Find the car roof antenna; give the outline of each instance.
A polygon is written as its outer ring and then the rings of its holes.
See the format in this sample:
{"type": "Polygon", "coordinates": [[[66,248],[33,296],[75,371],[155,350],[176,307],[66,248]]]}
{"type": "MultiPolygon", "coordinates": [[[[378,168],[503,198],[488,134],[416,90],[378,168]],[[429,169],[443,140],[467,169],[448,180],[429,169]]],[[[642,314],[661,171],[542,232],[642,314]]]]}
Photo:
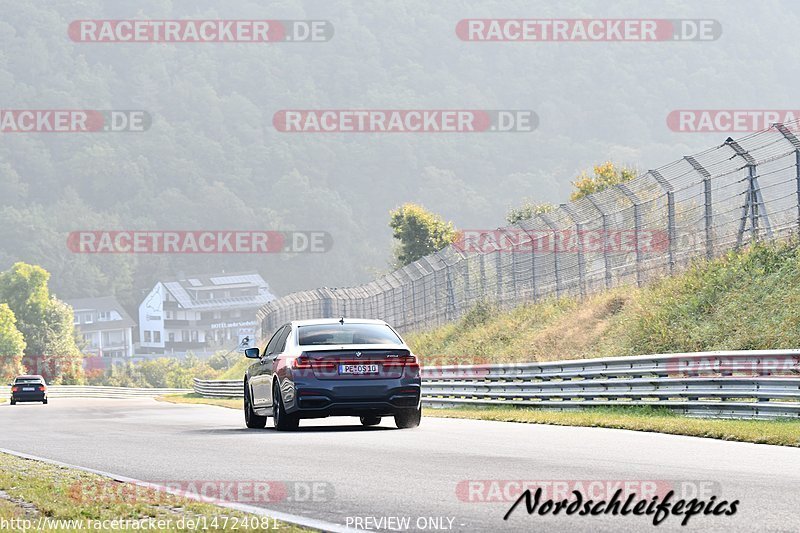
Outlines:
{"type": "Polygon", "coordinates": [[[343,325],[344,323],[344,318],[342,315],[339,320],[339,323],[343,325]]]}

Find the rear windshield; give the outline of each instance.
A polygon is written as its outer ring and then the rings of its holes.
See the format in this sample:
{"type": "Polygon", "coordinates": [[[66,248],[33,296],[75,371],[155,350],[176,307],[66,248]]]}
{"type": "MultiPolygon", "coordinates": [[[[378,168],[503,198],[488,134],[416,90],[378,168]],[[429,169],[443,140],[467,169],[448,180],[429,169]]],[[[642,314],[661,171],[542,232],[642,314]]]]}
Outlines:
{"type": "Polygon", "coordinates": [[[16,384],[42,384],[43,380],[40,378],[17,378],[15,381],[16,384]]]}
{"type": "Polygon", "coordinates": [[[379,324],[335,324],[327,324],[302,326],[298,327],[299,345],[303,346],[314,345],[337,345],[360,344],[392,344],[401,345],[402,341],[387,325],[379,324]]]}

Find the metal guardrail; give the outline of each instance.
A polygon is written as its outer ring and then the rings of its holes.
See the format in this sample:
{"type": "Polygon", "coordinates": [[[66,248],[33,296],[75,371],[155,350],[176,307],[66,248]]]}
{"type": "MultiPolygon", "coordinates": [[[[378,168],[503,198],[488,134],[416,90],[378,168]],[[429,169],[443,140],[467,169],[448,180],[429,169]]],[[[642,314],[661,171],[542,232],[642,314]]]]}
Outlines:
{"type": "MultiPolygon", "coordinates": [[[[770,350],[693,353],[558,361],[551,362],[423,367],[423,403],[429,407],[491,406],[514,406],[566,410],[597,406],[652,406],[665,407],[688,416],[728,418],[770,418],[783,417],[800,418],[800,350],[777,351],[770,350]]],[[[240,380],[218,381],[195,380],[195,393],[210,397],[243,397],[243,387],[240,380]]]]}
{"type": "Polygon", "coordinates": [[[194,392],[205,397],[214,398],[244,398],[243,380],[201,380],[194,378],[194,392]]]}
{"type": "MultiPolygon", "coordinates": [[[[47,392],[48,399],[69,398],[117,398],[121,399],[140,398],[150,398],[168,394],[179,394],[192,392],[192,389],[154,388],[135,388],[100,386],[57,385],[48,385],[47,392]]],[[[2,393],[3,397],[10,397],[10,387],[2,387],[2,393]]]]}

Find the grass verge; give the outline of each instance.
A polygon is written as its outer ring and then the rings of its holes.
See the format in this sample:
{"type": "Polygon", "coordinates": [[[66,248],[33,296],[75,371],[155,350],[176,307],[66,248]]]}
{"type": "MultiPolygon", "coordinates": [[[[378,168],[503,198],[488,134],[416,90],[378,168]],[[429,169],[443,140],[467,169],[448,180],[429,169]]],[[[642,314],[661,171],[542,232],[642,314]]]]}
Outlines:
{"type": "MultiPolygon", "coordinates": [[[[23,530],[22,520],[31,520],[31,529],[51,531],[99,530],[87,525],[99,525],[98,521],[138,521],[147,530],[149,520],[163,520],[166,527],[156,527],[160,531],[193,531],[203,526],[196,525],[206,523],[209,530],[232,531],[244,529],[243,520],[260,527],[245,528],[249,531],[266,531],[276,527],[281,531],[293,533],[307,532],[312,530],[224,508],[122,483],[94,474],[0,453],[0,518],[13,525],[5,530],[23,530]],[[57,520],[81,522],[63,522],[59,524],[57,520]]],[[[109,524],[100,531],[114,527],[109,524]]]]}
{"type": "MultiPolygon", "coordinates": [[[[570,426],[599,427],[661,433],[765,444],[800,447],[800,420],[739,420],[692,418],[679,415],[665,408],[643,407],[589,408],[581,411],[567,412],[526,408],[500,407],[491,406],[486,408],[470,407],[454,409],[426,408],[425,417],[458,418],[570,426]]],[[[161,396],[157,400],[175,403],[206,404],[242,410],[242,399],[219,399],[205,398],[192,394],[161,396]]]]}
{"type": "Polygon", "coordinates": [[[159,401],[171,403],[188,404],[204,404],[217,406],[240,410],[243,410],[243,399],[229,398],[206,398],[194,393],[187,393],[185,394],[176,394],[160,396],[155,399],[159,401]]]}
{"type": "Polygon", "coordinates": [[[719,350],[785,349],[800,347],[800,244],[796,241],[754,245],[739,253],[731,252],[711,261],[697,261],[676,276],[660,278],[642,287],[622,287],[592,295],[582,300],[575,298],[550,299],[509,309],[499,309],[490,301],[479,303],[456,322],[406,335],[405,339],[424,364],[455,364],[546,361],[568,359],[719,350]]]}
{"type": "Polygon", "coordinates": [[[701,437],[764,444],[800,447],[800,420],[742,420],[691,418],[676,414],[664,408],[643,407],[591,408],[573,412],[564,412],[538,409],[490,406],[486,408],[469,407],[453,409],[426,409],[425,417],[459,418],[571,426],[599,427],[701,437]]]}

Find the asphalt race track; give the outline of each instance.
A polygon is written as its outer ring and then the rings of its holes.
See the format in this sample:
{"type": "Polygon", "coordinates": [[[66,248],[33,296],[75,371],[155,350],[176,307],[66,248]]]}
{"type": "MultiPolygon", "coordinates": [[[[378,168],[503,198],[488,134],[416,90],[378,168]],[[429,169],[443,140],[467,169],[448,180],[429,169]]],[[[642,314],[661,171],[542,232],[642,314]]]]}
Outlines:
{"type": "MultiPolygon", "coordinates": [[[[617,430],[426,418],[417,430],[397,430],[387,418],[377,428],[362,428],[356,419],[340,418],[303,422],[297,433],[245,429],[241,412],[218,407],[168,404],[149,400],[53,400],[48,404],[0,405],[0,448],[151,482],[203,480],[292,482],[280,501],[260,502],[254,505],[334,524],[375,528],[381,518],[406,517],[411,529],[455,531],[753,531],[800,531],[800,449],[617,430]],[[462,490],[467,480],[608,480],[645,480],[676,487],[698,487],[721,500],[740,500],[735,516],[693,516],[687,527],[680,527],[681,518],[670,516],[656,529],[650,516],[605,516],[593,517],[528,515],[522,503],[506,522],[502,518],[514,501],[486,502],[464,501],[490,492],[462,490]],[[305,489],[318,486],[317,502],[305,489]]],[[[400,522],[381,522],[386,531],[400,522]]]]}

